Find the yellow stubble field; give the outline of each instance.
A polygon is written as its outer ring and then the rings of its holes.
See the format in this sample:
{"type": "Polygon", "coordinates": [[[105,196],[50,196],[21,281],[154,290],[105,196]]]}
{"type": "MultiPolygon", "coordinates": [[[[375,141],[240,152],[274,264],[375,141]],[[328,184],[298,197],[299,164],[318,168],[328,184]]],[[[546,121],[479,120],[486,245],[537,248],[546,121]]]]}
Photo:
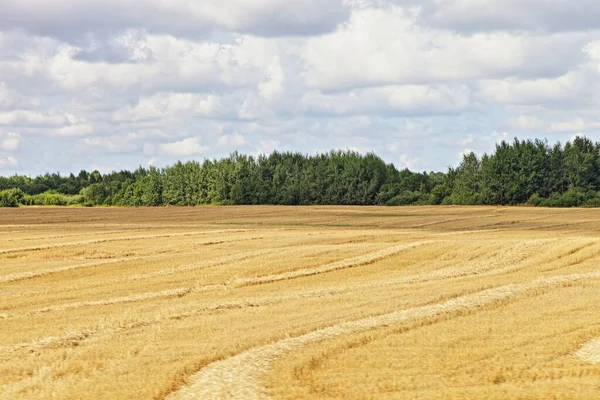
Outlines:
{"type": "Polygon", "coordinates": [[[376,399],[523,398],[600,399],[600,210],[479,207],[255,207],[144,208],[25,208],[0,211],[0,399],[376,399]]]}

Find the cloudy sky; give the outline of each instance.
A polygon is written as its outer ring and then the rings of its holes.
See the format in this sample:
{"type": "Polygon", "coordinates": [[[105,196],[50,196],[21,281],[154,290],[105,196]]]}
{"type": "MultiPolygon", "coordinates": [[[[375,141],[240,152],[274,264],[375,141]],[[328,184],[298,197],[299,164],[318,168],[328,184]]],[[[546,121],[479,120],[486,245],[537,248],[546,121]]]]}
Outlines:
{"type": "Polygon", "coordinates": [[[165,166],[175,161],[224,156],[235,150],[251,154],[290,150],[311,153],[347,148],[364,152],[373,151],[398,167],[419,171],[441,170],[456,164],[463,151],[490,152],[497,140],[535,137],[564,142],[579,133],[600,140],[600,1],[587,0],[0,0],[0,174],[57,172],[65,173],[96,169],[104,172],[150,165],[165,166]]]}

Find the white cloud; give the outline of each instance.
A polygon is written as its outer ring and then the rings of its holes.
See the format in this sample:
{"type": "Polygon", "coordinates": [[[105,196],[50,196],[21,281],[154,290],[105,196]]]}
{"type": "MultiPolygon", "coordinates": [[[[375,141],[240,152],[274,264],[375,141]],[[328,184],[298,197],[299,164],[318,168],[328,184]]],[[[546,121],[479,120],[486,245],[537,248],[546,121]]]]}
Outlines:
{"type": "Polygon", "coordinates": [[[9,107],[7,106],[12,105],[13,101],[11,98],[10,94],[6,87],[4,83],[0,83],[0,108],[9,107]]]}
{"type": "Polygon", "coordinates": [[[74,137],[87,136],[93,134],[94,130],[93,126],[89,124],[83,123],[76,123],[78,124],[69,125],[57,128],[52,129],[40,130],[39,132],[44,135],[54,137],[74,137]]]}
{"type": "Polygon", "coordinates": [[[198,91],[231,87],[243,87],[257,82],[260,78],[260,70],[250,63],[241,65],[237,62],[235,52],[242,44],[235,46],[223,46],[215,42],[193,42],[168,36],[149,36],[139,44],[153,54],[155,61],[144,63],[118,63],[96,62],[92,63],[76,59],[79,49],[72,46],[64,46],[46,61],[47,77],[65,90],[79,90],[91,87],[109,87],[120,90],[135,87],[147,92],[175,90],[198,91]]]}
{"type": "Polygon", "coordinates": [[[197,137],[191,137],[179,141],[167,143],[155,144],[148,144],[144,145],[144,153],[151,155],[156,155],[177,157],[184,156],[193,156],[205,154],[209,151],[209,147],[202,145],[200,139],[197,137]]]}
{"type": "Polygon", "coordinates": [[[18,108],[34,109],[40,106],[40,100],[35,97],[27,97],[19,94],[14,91],[7,89],[5,82],[0,82],[0,110],[9,110],[13,109],[18,108]]]}
{"type": "Polygon", "coordinates": [[[245,138],[241,135],[236,133],[237,134],[224,135],[220,137],[217,143],[217,147],[228,149],[234,149],[242,147],[247,145],[248,143],[245,138]]]}
{"type": "Polygon", "coordinates": [[[258,147],[258,152],[262,154],[269,154],[276,150],[280,147],[280,142],[276,140],[269,139],[267,140],[261,140],[258,147]]]}
{"type": "Polygon", "coordinates": [[[588,120],[578,117],[571,120],[561,121],[554,121],[549,124],[549,131],[556,133],[556,132],[561,133],[583,132],[600,129],[600,121],[592,121],[588,120]]]}
{"type": "Polygon", "coordinates": [[[420,158],[407,154],[402,154],[400,157],[400,161],[401,165],[398,167],[403,168],[407,168],[413,170],[415,169],[413,168],[421,162],[420,158]]]}
{"type": "Polygon", "coordinates": [[[285,80],[284,72],[281,66],[278,62],[278,59],[275,59],[273,64],[269,65],[266,70],[267,72],[267,76],[265,80],[261,82],[258,86],[258,90],[261,97],[265,99],[265,101],[270,102],[275,100],[280,97],[283,93],[284,89],[283,85],[285,80]]]}
{"type": "Polygon", "coordinates": [[[462,137],[460,143],[460,144],[464,146],[473,143],[474,140],[472,135],[470,134],[467,135],[462,137]]]}
{"type": "Polygon", "coordinates": [[[128,105],[120,109],[114,113],[113,118],[117,121],[138,121],[153,120],[178,116],[192,116],[215,117],[222,116],[225,112],[218,97],[214,95],[199,95],[188,93],[159,93],[152,96],[141,98],[135,106],[128,105]]]}
{"type": "Polygon", "coordinates": [[[98,137],[88,137],[79,142],[78,148],[82,150],[89,150],[100,151],[108,153],[130,153],[140,149],[142,147],[136,143],[137,135],[133,133],[122,136],[98,137]]]}
{"type": "Polygon", "coordinates": [[[0,130],[0,150],[11,152],[19,149],[21,143],[21,139],[20,135],[11,132],[3,133],[0,130]]]}
{"type": "Polygon", "coordinates": [[[584,48],[585,53],[586,52],[592,63],[592,67],[594,68],[597,73],[600,73],[600,40],[596,40],[588,43],[584,48]]]}
{"type": "Polygon", "coordinates": [[[19,166],[19,160],[14,157],[10,156],[6,156],[4,157],[0,156],[0,168],[15,168],[19,166]]]}
{"type": "Polygon", "coordinates": [[[546,78],[531,80],[518,80],[512,79],[488,81],[481,82],[481,92],[486,99],[499,103],[514,104],[564,103],[569,101],[573,102],[582,100],[581,96],[589,87],[589,79],[584,75],[576,71],[574,71],[560,77],[551,79],[546,78]]]}
{"type": "Polygon", "coordinates": [[[0,71],[16,76],[25,73],[29,80],[34,77],[58,90],[78,92],[93,90],[109,90],[121,93],[128,90],[134,90],[138,93],[173,92],[202,92],[225,91],[238,88],[255,87],[260,84],[265,95],[277,94],[284,78],[278,59],[276,41],[237,35],[234,43],[226,44],[215,41],[196,41],[165,35],[149,35],[143,32],[128,32],[110,40],[108,47],[120,46],[119,54],[110,54],[111,50],[102,49],[103,43],[74,45],[52,42],[45,42],[36,46],[27,57],[17,57],[0,65],[0,71]]]}
{"type": "Polygon", "coordinates": [[[49,126],[60,126],[69,123],[68,116],[64,114],[52,113],[44,113],[26,110],[12,110],[10,111],[0,112],[0,125],[11,126],[38,126],[42,125],[49,126]]]}
{"type": "Polygon", "coordinates": [[[459,81],[474,79],[503,78],[512,76],[553,75],[566,72],[567,68],[583,56],[574,46],[585,43],[584,37],[575,36],[535,36],[505,32],[479,33],[467,36],[445,31],[427,30],[417,24],[411,14],[398,6],[387,9],[366,8],[354,11],[348,23],[335,32],[308,40],[303,55],[307,68],[305,79],[309,86],[330,90],[335,90],[364,85],[405,84],[459,81]],[[565,58],[566,53],[574,56],[565,58]]]}
{"type": "Polygon", "coordinates": [[[336,94],[324,94],[320,92],[309,92],[303,96],[302,103],[304,109],[310,113],[330,115],[347,115],[368,114],[389,113],[415,115],[430,115],[450,113],[460,113],[471,106],[470,88],[460,85],[453,86],[437,85],[399,85],[372,88],[358,89],[336,94]]]}
{"type": "Polygon", "coordinates": [[[152,32],[180,35],[191,37],[199,37],[214,29],[220,29],[266,35],[295,35],[319,33],[332,29],[347,17],[347,8],[341,0],[221,0],[217,2],[208,1],[166,0],[147,0],[142,3],[137,0],[87,0],[83,2],[76,0],[21,0],[17,1],[1,0],[0,7],[3,11],[0,15],[0,27],[11,28],[24,28],[37,34],[56,36],[66,40],[89,32],[101,34],[129,28],[142,28],[152,32]]]}
{"type": "Polygon", "coordinates": [[[515,128],[520,130],[527,131],[535,131],[540,129],[546,125],[544,123],[538,116],[530,114],[531,115],[521,115],[509,121],[510,125],[515,128]]]}
{"type": "Polygon", "coordinates": [[[527,30],[553,32],[560,31],[595,29],[600,28],[600,4],[595,0],[579,0],[575,3],[570,0],[423,0],[419,2],[422,10],[421,18],[434,26],[465,31],[510,30],[527,30]]]}

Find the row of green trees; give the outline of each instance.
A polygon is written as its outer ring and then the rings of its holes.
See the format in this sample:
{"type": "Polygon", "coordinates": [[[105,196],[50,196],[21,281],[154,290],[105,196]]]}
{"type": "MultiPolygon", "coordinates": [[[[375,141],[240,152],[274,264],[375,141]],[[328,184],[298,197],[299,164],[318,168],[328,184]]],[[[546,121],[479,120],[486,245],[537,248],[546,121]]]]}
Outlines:
{"type": "Polygon", "coordinates": [[[81,191],[84,201],[96,204],[140,206],[154,206],[163,205],[190,206],[208,204],[239,204],[243,205],[262,204],[295,205],[324,204],[364,205],[383,204],[406,190],[429,190],[435,175],[413,173],[409,171],[398,172],[392,164],[387,164],[374,154],[361,155],[355,152],[334,151],[329,153],[315,156],[308,156],[297,153],[281,153],[275,152],[268,156],[252,157],[235,153],[226,158],[218,160],[205,160],[201,163],[195,161],[184,163],[179,162],[167,168],[140,168],[133,173],[133,177],[119,182],[111,181],[92,184],[81,191]]]}
{"type": "Polygon", "coordinates": [[[153,167],[107,174],[82,171],[77,175],[47,174],[33,178],[20,175],[0,178],[0,206],[37,205],[82,205],[159,206],[163,205],[190,206],[209,204],[345,205],[474,204],[504,205],[529,204],[539,206],[600,206],[600,144],[583,137],[578,137],[562,146],[559,142],[551,147],[546,141],[515,139],[512,143],[500,142],[492,154],[479,156],[472,152],[465,155],[457,167],[450,167],[447,172],[418,173],[397,169],[372,153],[364,155],[350,151],[333,151],[312,156],[289,152],[254,157],[236,153],[219,160],[180,162],[162,169],[153,167]]]}
{"type": "Polygon", "coordinates": [[[562,207],[583,206],[596,206],[600,204],[600,145],[584,137],[577,137],[563,146],[559,142],[551,147],[546,141],[536,140],[523,140],[515,139],[512,143],[502,142],[496,145],[495,151],[490,155],[484,154],[481,158],[473,153],[466,154],[458,167],[449,169],[446,181],[451,192],[445,202],[449,204],[466,204],[513,205],[526,203],[538,206],[558,206],[562,207]]]}

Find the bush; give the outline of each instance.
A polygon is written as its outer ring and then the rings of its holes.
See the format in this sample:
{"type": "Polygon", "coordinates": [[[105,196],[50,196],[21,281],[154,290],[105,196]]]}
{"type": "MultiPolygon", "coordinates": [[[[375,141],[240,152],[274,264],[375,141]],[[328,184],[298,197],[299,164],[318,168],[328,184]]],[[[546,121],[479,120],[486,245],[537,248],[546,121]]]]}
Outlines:
{"type": "Polygon", "coordinates": [[[396,196],[395,196],[386,202],[386,205],[391,206],[397,206],[410,205],[420,200],[421,200],[421,194],[418,192],[409,191],[407,190],[396,196]]]}
{"type": "Polygon", "coordinates": [[[588,207],[600,207],[600,197],[596,197],[591,199],[586,200],[583,204],[583,206],[588,207]]]}
{"type": "Polygon", "coordinates": [[[444,205],[479,205],[482,203],[479,193],[466,193],[460,194],[454,193],[444,198],[441,204],[444,205]]]}
{"type": "Polygon", "coordinates": [[[30,206],[35,205],[35,200],[34,196],[26,194],[25,194],[22,199],[21,202],[22,205],[25,205],[30,206]]]}
{"type": "Polygon", "coordinates": [[[541,206],[545,199],[544,199],[541,197],[536,193],[537,194],[533,194],[528,200],[526,204],[528,205],[537,206],[541,206]]]}
{"type": "Polygon", "coordinates": [[[444,200],[446,198],[451,195],[451,191],[446,184],[438,184],[432,189],[430,194],[431,196],[431,204],[441,204],[444,200]]]}
{"type": "Polygon", "coordinates": [[[582,206],[587,207],[600,207],[600,192],[596,192],[592,190],[586,192],[584,201],[582,205],[582,206]]]}
{"type": "Polygon", "coordinates": [[[107,198],[107,191],[105,185],[101,183],[95,183],[81,190],[80,194],[83,198],[86,203],[90,203],[96,205],[100,205],[104,203],[107,198]]]}
{"type": "Polygon", "coordinates": [[[549,207],[578,207],[584,205],[589,202],[593,204],[595,197],[596,199],[595,192],[591,192],[585,193],[581,190],[577,188],[570,188],[564,193],[553,193],[547,198],[542,198],[536,194],[531,196],[527,203],[534,206],[549,207]]]}
{"type": "Polygon", "coordinates": [[[32,205],[45,206],[66,206],[69,202],[70,196],[65,195],[53,190],[51,190],[40,194],[32,196],[32,205]]]}
{"type": "Polygon", "coordinates": [[[0,191],[0,207],[18,207],[23,199],[24,194],[21,189],[9,189],[0,191]]]}
{"type": "Polygon", "coordinates": [[[80,195],[74,195],[72,196],[66,196],[67,198],[67,204],[68,206],[77,205],[82,205],[84,202],[84,200],[82,196],[80,195]]]}

